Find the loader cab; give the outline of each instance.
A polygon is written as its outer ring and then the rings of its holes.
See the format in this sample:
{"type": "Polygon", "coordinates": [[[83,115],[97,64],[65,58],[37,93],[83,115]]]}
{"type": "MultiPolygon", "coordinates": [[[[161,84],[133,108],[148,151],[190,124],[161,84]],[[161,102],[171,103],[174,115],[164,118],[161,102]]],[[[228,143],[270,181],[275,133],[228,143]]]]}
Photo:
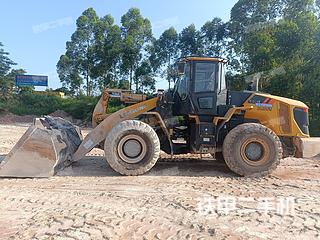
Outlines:
{"type": "Polygon", "coordinates": [[[225,70],[226,60],[221,58],[203,57],[186,57],[181,59],[177,62],[178,80],[175,86],[173,95],[174,99],[173,114],[177,116],[180,115],[207,115],[214,116],[218,114],[218,105],[226,105],[227,97],[227,90],[225,76],[225,70]]]}

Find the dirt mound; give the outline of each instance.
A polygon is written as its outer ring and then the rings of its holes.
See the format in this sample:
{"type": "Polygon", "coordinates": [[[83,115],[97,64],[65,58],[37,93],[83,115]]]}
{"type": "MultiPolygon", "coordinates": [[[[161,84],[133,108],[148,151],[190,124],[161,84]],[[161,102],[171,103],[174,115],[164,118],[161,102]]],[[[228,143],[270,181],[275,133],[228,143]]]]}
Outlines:
{"type": "MultiPolygon", "coordinates": [[[[4,124],[23,123],[32,123],[34,118],[39,117],[41,116],[31,115],[26,115],[20,116],[7,111],[3,111],[5,112],[0,113],[0,124],[4,124]]],[[[70,115],[66,112],[62,110],[56,110],[56,111],[48,115],[52,117],[60,117],[77,125],[80,126],[84,125],[81,120],[75,119],[73,119],[71,115],[70,115]]]]}
{"type": "Polygon", "coordinates": [[[50,114],[49,115],[49,116],[56,117],[60,117],[66,119],[66,118],[70,118],[71,116],[66,112],[62,110],[56,110],[56,111],[50,114]]]}
{"type": "Polygon", "coordinates": [[[32,123],[34,118],[37,116],[33,115],[28,115],[22,116],[16,115],[12,113],[6,111],[0,114],[0,124],[20,123],[32,123]]]}
{"type": "Polygon", "coordinates": [[[71,122],[72,123],[79,126],[82,125],[82,121],[77,119],[74,119],[71,115],[66,112],[62,110],[56,110],[56,111],[50,114],[48,114],[48,116],[55,117],[59,117],[71,122]]]}

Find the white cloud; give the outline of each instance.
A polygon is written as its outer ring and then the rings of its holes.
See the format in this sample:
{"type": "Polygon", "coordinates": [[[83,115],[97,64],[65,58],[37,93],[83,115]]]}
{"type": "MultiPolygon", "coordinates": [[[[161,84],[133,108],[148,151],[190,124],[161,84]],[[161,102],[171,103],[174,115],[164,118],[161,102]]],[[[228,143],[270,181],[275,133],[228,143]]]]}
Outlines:
{"type": "Polygon", "coordinates": [[[36,33],[40,33],[51,29],[58,28],[58,27],[71,25],[73,24],[73,20],[72,17],[64,17],[66,18],[62,18],[52,21],[48,22],[44,22],[44,23],[32,26],[33,32],[36,33]]]}
{"type": "Polygon", "coordinates": [[[178,16],[173,16],[175,17],[171,17],[156,21],[152,22],[152,25],[153,29],[162,29],[169,28],[169,27],[178,25],[180,21],[179,20],[178,16]]]}

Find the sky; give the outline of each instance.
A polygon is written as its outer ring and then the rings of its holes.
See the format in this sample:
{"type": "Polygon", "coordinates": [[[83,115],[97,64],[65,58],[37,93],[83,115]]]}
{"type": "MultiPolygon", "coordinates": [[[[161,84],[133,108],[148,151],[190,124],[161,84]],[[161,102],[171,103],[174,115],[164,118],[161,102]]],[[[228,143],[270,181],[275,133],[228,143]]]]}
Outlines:
{"type": "MultiPolygon", "coordinates": [[[[33,0],[23,1],[12,0],[8,1],[2,1],[1,5],[0,26],[0,40],[4,45],[4,50],[10,53],[10,58],[18,64],[13,68],[21,68],[26,70],[27,74],[38,75],[45,75],[49,77],[49,87],[54,89],[62,86],[56,72],[56,65],[61,55],[65,53],[65,44],[70,38],[76,27],[75,24],[76,20],[86,8],[93,7],[100,18],[110,13],[115,19],[116,23],[120,22],[121,16],[127,12],[129,8],[136,7],[140,9],[142,15],[150,20],[152,24],[154,37],[158,37],[163,31],[172,26],[176,28],[178,32],[188,25],[194,23],[198,29],[207,21],[219,16],[225,21],[229,20],[231,8],[238,0],[200,0],[196,1],[176,0],[120,0],[116,1],[108,0],[57,0],[53,1],[33,0]]],[[[157,84],[157,88],[166,88],[167,82],[163,80],[158,80],[157,84]]],[[[44,90],[43,87],[37,87],[38,90],[44,90]]]]}

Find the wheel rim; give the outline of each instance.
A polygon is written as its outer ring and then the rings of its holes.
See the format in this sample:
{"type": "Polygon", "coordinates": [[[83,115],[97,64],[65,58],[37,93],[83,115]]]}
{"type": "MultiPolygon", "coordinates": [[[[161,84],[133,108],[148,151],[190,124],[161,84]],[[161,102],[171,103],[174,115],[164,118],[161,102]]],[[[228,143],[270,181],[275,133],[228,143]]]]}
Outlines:
{"type": "Polygon", "coordinates": [[[137,135],[128,135],[124,137],[120,140],[120,141],[117,149],[119,157],[124,161],[131,164],[137,163],[144,159],[145,155],[146,155],[147,149],[146,144],[143,138],[137,135]]]}
{"type": "Polygon", "coordinates": [[[268,157],[270,154],[270,149],[266,141],[262,139],[258,138],[251,138],[247,140],[242,144],[240,151],[242,159],[248,164],[252,166],[259,166],[267,162],[268,161],[268,157]]]}

